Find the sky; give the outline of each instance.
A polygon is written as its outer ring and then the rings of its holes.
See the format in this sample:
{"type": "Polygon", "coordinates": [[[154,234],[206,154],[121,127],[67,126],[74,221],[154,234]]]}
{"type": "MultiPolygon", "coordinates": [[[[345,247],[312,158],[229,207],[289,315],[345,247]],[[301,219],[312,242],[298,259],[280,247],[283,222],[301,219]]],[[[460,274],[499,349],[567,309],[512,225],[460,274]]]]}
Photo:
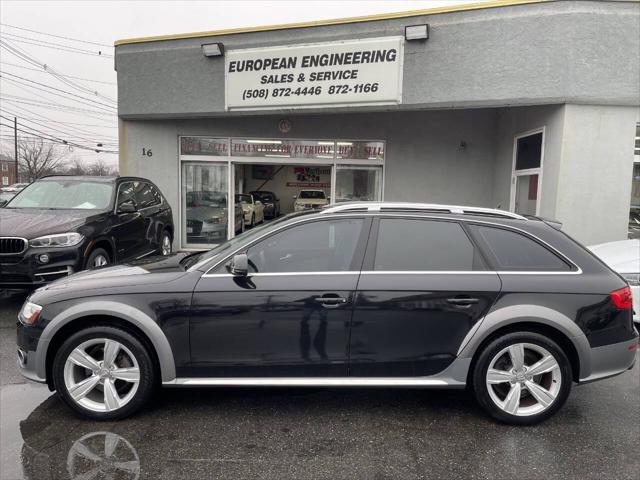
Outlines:
{"type": "Polygon", "coordinates": [[[0,5],[0,139],[2,153],[13,152],[13,116],[18,118],[18,129],[30,133],[75,143],[76,147],[64,147],[67,159],[75,157],[91,164],[100,158],[110,165],[117,165],[117,78],[113,66],[114,40],[126,38],[329,19],[473,3],[479,0],[363,1],[72,1],[21,1],[3,0],[0,5]],[[112,153],[97,153],[79,146],[104,150],[112,153]]]}

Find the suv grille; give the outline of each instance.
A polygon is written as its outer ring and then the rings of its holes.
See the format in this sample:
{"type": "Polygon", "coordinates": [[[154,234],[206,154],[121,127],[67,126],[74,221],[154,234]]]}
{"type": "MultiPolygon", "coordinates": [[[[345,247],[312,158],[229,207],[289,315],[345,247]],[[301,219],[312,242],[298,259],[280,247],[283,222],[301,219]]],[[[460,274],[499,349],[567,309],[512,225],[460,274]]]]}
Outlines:
{"type": "Polygon", "coordinates": [[[27,248],[27,242],[24,238],[6,237],[0,237],[0,255],[15,254],[20,254],[24,252],[27,248]]]}

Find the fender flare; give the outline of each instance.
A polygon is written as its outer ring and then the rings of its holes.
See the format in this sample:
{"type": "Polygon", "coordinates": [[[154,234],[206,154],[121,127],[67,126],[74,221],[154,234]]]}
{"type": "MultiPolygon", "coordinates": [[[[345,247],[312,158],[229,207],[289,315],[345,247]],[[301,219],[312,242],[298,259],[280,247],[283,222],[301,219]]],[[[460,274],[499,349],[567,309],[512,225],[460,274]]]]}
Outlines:
{"type": "Polygon", "coordinates": [[[564,334],[574,347],[577,353],[580,366],[580,378],[585,378],[591,374],[591,348],[585,335],[574,321],[562,313],[550,308],[539,305],[524,305],[520,304],[502,307],[488,313],[483,320],[477,323],[466,336],[459,348],[457,356],[463,358],[472,358],[483,341],[494,332],[503,327],[523,323],[534,323],[554,328],[564,334]]]}
{"type": "Polygon", "coordinates": [[[162,383],[176,379],[175,363],[173,353],[165,334],[154,320],[145,313],[134,307],[113,301],[90,300],[75,305],[58,314],[48,323],[39,340],[36,355],[36,372],[39,378],[46,378],[46,361],[49,345],[54,336],[62,327],[79,318],[96,315],[116,317],[137,327],[145,334],[153,346],[159,362],[162,383]]]}

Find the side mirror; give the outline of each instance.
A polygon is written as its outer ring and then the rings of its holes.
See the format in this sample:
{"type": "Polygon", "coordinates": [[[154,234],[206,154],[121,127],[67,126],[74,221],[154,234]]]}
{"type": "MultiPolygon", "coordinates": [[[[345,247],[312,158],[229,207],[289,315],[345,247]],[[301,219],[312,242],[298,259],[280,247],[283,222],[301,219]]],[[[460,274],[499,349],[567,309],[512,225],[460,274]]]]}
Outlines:
{"type": "Polygon", "coordinates": [[[293,199],[297,199],[297,195],[293,195],[293,199]]]}
{"type": "Polygon", "coordinates": [[[245,253],[235,254],[232,259],[227,265],[227,269],[232,275],[237,276],[247,276],[248,272],[248,258],[245,253]]]}
{"type": "Polygon", "coordinates": [[[133,213],[137,211],[137,209],[132,199],[127,201],[123,202],[118,206],[118,213],[133,213]]]}

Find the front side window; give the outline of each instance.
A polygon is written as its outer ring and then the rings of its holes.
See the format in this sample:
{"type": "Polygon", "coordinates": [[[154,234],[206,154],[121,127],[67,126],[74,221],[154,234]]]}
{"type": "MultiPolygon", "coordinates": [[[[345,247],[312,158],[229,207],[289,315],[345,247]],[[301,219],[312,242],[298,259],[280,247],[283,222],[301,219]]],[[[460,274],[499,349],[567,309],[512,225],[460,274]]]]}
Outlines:
{"type": "Polygon", "coordinates": [[[357,268],[353,264],[357,245],[363,225],[363,219],[338,219],[331,220],[311,222],[293,227],[273,235],[249,248],[247,252],[250,270],[256,273],[315,272],[347,271],[357,268]]]}
{"type": "Polygon", "coordinates": [[[570,266],[558,256],[536,241],[526,236],[513,231],[500,228],[471,225],[471,230],[485,248],[495,265],[497,270],[552,271],[570,270],[570,266]]]}
{"type": "Polygon", "coordinates": [[[252,195],[246,194],[237,194],[236,197],[236,203],[250,204],[254,204],[253,203],[254,200],[252,195]]]}
{"type": "Polygon", "coordinates": [[[375,254],[374,270],[381,271],[469,271],[482,268],[482,264],[472,243],[459,223],[452,222],[412,219],[381,218],[379,225],[375,254]]]}
{"type": "Polygon", "coordinates": [[[82,209],[93,209],[98,210],[109,209],[112,201],[113,191],[113,184],[105,182],[97,182],[60,179],[33,182],[16,196],[6,208],[82,209]]]}
{"type": "Polygon", "coordinates": [[[126,182],[121,184],[118,191],[117,206],[119,207],[125,203],[133,203],[133,205],[136,205],[135,192],[135,182],[126,182]]]}

